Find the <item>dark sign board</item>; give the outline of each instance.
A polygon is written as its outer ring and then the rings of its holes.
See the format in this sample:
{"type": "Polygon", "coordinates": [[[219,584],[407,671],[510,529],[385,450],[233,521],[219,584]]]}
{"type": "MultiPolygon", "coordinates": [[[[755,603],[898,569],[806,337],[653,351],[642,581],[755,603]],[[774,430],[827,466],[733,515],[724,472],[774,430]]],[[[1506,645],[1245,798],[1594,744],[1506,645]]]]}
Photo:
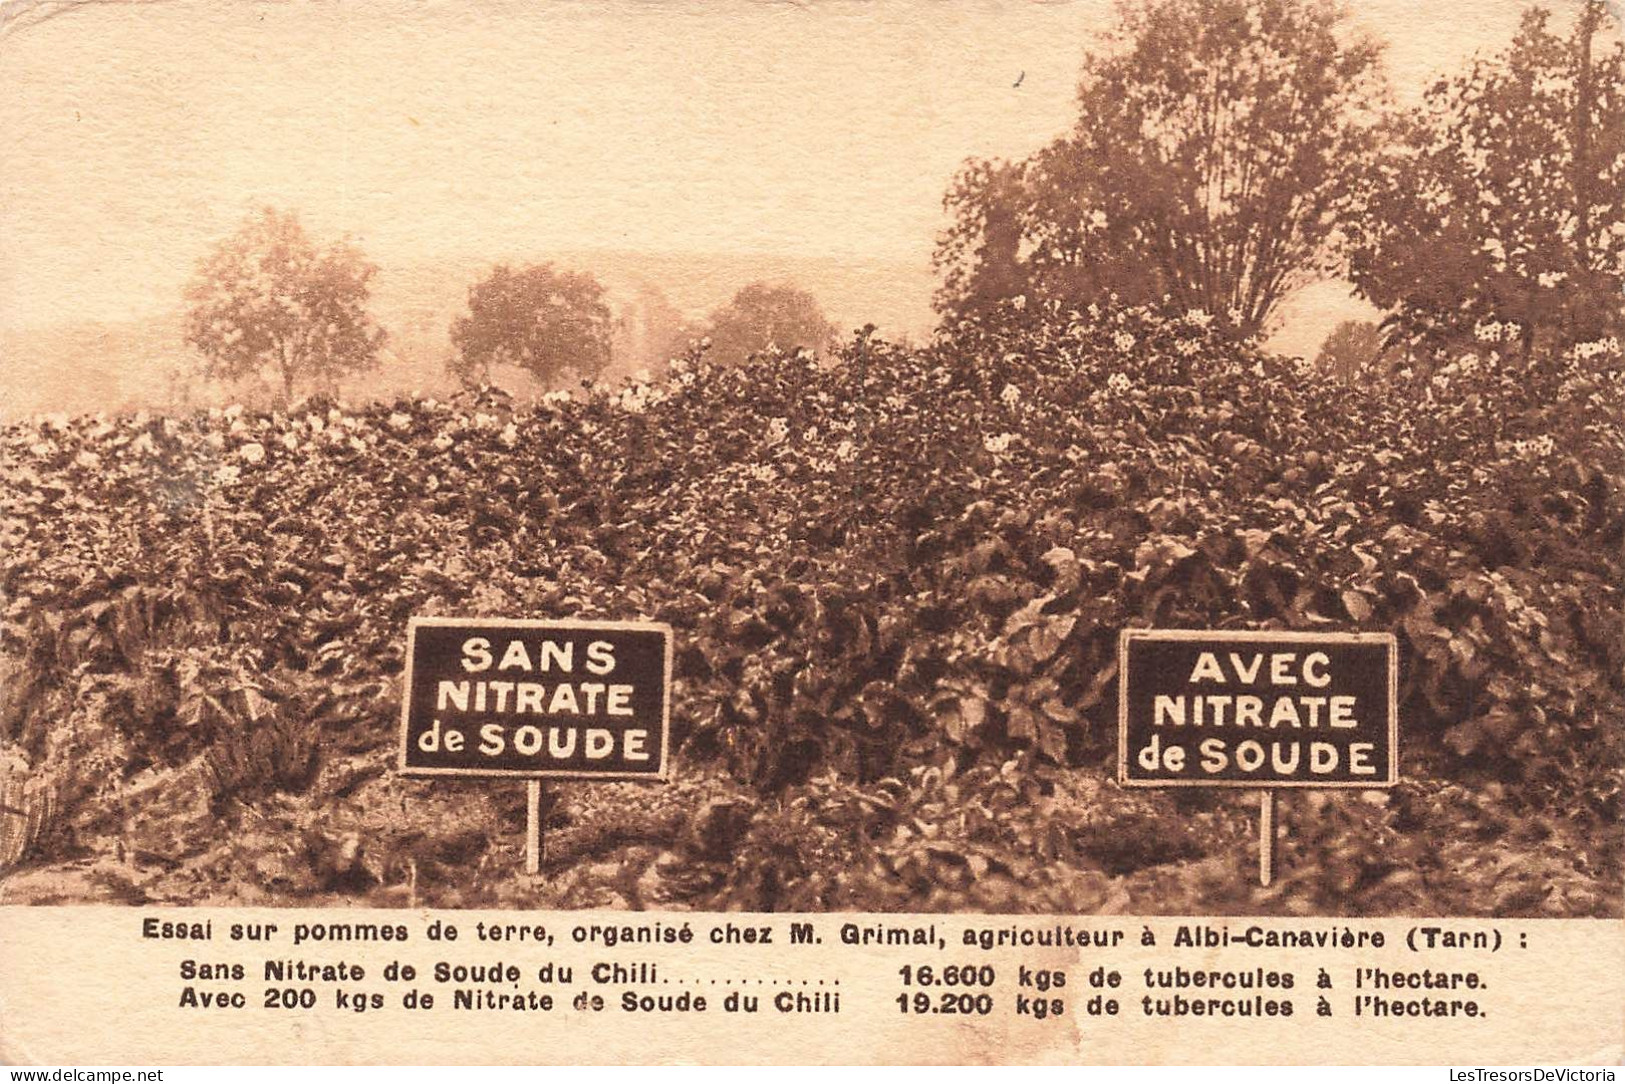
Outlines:
{"type": "Polygon", "coordinates": [[[669,626],[651,623],[416,617],[409,622],[400,770],[412,774],[527,778],[638,780],[664,779],[667,770],[672,644],[669,626]]]}
{"type": "Polygon", "coordinates": [[[1128,629],[1120,638],[1119,779],[1127,786],[1332,787],[1389,787],[1398,781],[1397,710],[1397,644],[1392,634],[1212,631],[1128,629]]]}

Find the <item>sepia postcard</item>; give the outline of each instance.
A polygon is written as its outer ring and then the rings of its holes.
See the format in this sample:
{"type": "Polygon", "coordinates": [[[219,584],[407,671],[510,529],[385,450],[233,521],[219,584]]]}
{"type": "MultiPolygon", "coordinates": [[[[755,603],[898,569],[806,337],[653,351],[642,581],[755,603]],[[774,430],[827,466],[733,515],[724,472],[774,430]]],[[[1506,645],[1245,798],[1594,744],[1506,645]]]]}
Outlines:
{"type": "Polygon", "coordinates": [[[1625,10],[1610,0],[1292,0],[331,2],[10,0],[0,28],[0,1059],[22,1065],[273,1063],[1385,1063],[1597,1066],[1572,1079],[1611,1080],[1625,1049],[1625,10]]]}

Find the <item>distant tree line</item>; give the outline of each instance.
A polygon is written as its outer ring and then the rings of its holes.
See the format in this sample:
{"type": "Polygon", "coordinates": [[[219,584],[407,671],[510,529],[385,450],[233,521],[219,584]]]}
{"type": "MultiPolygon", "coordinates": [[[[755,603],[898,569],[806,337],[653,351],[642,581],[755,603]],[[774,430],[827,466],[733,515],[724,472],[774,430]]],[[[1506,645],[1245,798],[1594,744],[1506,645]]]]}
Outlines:
{"type": "Polygon", "coordinates": [[[566,376],[595,378],[609,366],[617,339],[626,342],[628,352],[662,363],[700,343],[713,361],[734,364],[768,350],[825,349],[835,332],[812,295],[792,286],[753,283],[744,287],[699,325],[689,324],[659,291],[649,286],[640,291],[637,304],[616,317],[605,300],[606,292],[591,274],[560,269],[545,263],[514,270],[502,264],[469,290],[469,313],[452,324],[452,371],[469,383],[489,380],[493,364],[511,364],[548,383],[566,376]],[[633,321],[642,322],[644,335],[634,336],[633,321]]]}
{"type": "MultiPolygon", "coordinates": [[[[1465,343],[1491,344],[1510,357],[1597,341],[1625,330],[1625,46],[1605,0],[1580,0],[1572,26],[1560,35],[1546,11],[1532,7],[1507,47],[1432,85],[1414,109],[1390,108],[1377,44],[1352,33],[1334,0],[1120,0],[1118,27],[1085,56],[1073,129],[1024,160],[967,160],[943,199],[952,222],[938,240],[936,309],[945,325],[1082,310],[1107,301],[1202,310],[1237,338],[1263,335],[1285,297],[1309,281],[1340,275],[1387,315],[1379,327],[1340,327],[1322,357],[1350,379],[1380,353],[1434,358],[1465,343]]],[[[766,350],[824,349],[834,331],[811,296],[791,286],[752,283],[695,327],[652,288],[618,315],[591,273],[543,264],[497,266],[468,290],[467,311],[452,322],[450,372],[478,384],[506,365],[548,382],[602,374],[618,353],[668,358],[707,338],[712,358],[729,364],[766,350]]],[[[208,376],[269,375],[288,399],[299,385],[330,389],[345,375],[376,366],[386,336],[366,310],[375,268],[347,239],[318,246],[293,215],[267,208],[204,257],[188,293],[187,339],[203,356],[208,376]]]]}
{"type": "MultiPolygon", "coordinates": [[[[544,383],[600,377],[621,349],[630,361],[661,363],[700,344],[715,361],[733,364],[767,350],[826,349],[835,331],[812,296],[790,285],[748,284],[700,324],[690,324],[657,289],[646,285],[619,315],[612,311],[608,292],[592,274],[543,263],[516,267],[501,263],[468,290],[466,312],[452,319],[447,370],[466,384],[490,383],[498,367],[512,367],[544,383]]],[[[268,207],[255,212],[204,257],[188,290],[187,341],[201,353],[206,376],[230,380],[268,376],[284,402],[293,400],[296,390],[333,392],[344,377],[376,368],[387,337],[367,309],[375,268],[347,238],[321,247],[308,236],[296,215],[268,207]]]]}

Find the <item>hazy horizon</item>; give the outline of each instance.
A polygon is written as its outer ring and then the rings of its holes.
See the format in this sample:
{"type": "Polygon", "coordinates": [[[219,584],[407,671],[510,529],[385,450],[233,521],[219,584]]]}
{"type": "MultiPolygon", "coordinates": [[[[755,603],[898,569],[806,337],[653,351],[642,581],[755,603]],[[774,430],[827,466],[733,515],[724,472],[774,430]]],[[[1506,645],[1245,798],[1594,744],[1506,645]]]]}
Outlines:
{"type": "MultiPolygon", "coordinates": [[[[854,281],[837,302],[819,297],[841,326],[875,319],[887,333],[917,333],[929,324],[930,253],[944,221],[940,197],[967,156],[1024,157],[1070,126],[1082,52],[1114,18],[1108,0],[1020,4],[686,3],[427,4],[406,9],[373,1],[321,8],[160,0],[149,3],[14,4],[0,12],[0,132],[0,333],[155,319],[174,312],[198,258],[260,204],[295,210],[318,238],[349,234],[381,268],[379,292],[413,268],[556,258],[559,253],[609,252],[716,265],[732,260],[795,268],[817,260],[854,281]]],[[[1388,42],[1387,64],[1397,97],[1412,101],[1433,76],[1454,70],[1476,49],[1502,47],[1514,31],[1523,0],[1468,0],[1447,10],[1402,0],[1352,3],[1352,26],[1388,42]]],[[[1333,282],[1293,300],[1273,346],[1308,353],[1336,320],[1369,311],[1333,282]]]]}

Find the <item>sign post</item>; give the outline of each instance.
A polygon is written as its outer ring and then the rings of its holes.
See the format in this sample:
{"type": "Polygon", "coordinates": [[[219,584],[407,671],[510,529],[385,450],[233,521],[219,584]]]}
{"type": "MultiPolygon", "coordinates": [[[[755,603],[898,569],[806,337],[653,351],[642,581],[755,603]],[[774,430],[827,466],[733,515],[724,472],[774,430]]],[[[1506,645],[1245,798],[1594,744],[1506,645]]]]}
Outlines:
{"type": "Polygon", "coordinates": [[[406,775],[523,779],[527,782],[526,873],[535,875],[541,869],[541,782],[548,779],[665,781],[668,771],[672,637],[670,627],[659,623],[414,617],[408,626],[399,769],[406,775]]]}
{"type": "Polygon", "coordinates": [[[1260,790],[1259,881],[1267,887],[1274,878],[1275,792],[1278,788],[1383,788],[1398,783],[1397,644],[1391,633],[1126,629],[1119,638],[1119,781],[1129,787],[1228,787],[1260,790]]]}
{"type": "Polygon", "coordinates": [[[538,875],[540,867],[540,804],[542,785],[540,779],[533,779],[527,782],[527,815],[525,869],[527,875],[538,875]]]}
{"type": "Polygon", "coordinates": [[[1260,826],[1259,880],[1261,886],[1267,887],[1272,883],[1274,873],[1275,793],[1273,789],[1266,789],[1261,792],[1260,826]]]}

